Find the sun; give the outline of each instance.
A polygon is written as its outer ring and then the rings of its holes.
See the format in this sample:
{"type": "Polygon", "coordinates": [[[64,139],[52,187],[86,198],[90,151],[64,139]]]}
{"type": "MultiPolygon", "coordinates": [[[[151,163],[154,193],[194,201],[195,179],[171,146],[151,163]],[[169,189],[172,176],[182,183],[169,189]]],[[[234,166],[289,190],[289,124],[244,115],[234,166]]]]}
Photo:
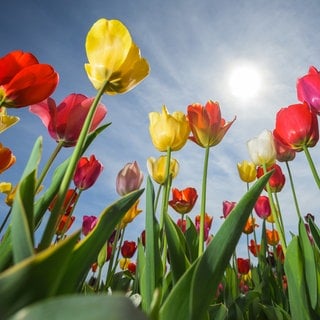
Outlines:
{"type": "Polygon", "coordinates": [[[261,87],[261,74],[256,66],[248,64],[242,64],[238,65],[232,69],[229,79],[229,85],[232,93],[235,97],[240,99],[247,100],[256,97],[260,91],[261,87]]]}

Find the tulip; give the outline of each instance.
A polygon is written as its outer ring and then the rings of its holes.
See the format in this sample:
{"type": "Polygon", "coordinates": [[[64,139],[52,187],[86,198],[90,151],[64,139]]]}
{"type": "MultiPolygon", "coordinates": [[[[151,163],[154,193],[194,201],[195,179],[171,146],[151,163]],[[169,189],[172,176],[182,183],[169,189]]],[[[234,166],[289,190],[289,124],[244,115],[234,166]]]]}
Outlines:
{"type": "Polygon", "coordinates": [[[184,234],[187,228],[187,221],[184,219],[178,219],[176,223],[177,225],[184,234]]]}
{"type": "Polygon", "coordinates": [[[83,217],[82,228],[82,232],[85,236],[90,232],[92,231],[96,224],[98,220],[96,216],[90,216],[84,215],[83,217]]]}
{"type": "Polygon", "coordinates": [[[231,212],[233,210],[237,203],[232,201],[223,201],[223,216],[220,217],[223,218],[227,218],[227,217],[231,212]]]}
{"type": "Polygon", "coordinates": [[[251,239],[250,241],[250,245],[248,247],[251,253],[256,257],[257,257],[260,251],[261,247],[261,245],[256,244],[254,240],[251,239]]]}
{"type": "Polygon", "coordinates": [[[128,258],[120,258],[119,261],[119,266],[121,270],[128,270],[128,266],[131,262],[132,261],[128,258]]]}
{"type": "Polygon", "coordinates": [[[319,139],[319,135],[318,120],[316,115],[309,107],[306,103],[302,104],[297,104],[291,105],[285,108],[280,109],[276,116],[276,120],[275,129],[273,133],[276,138],[286,146],[298,152],[303,150],[305,146],[306,147],[311,147],[315,146],[319,139]]]}
{"type": "Polygon", "coordinates": [[[56,235],[60,236],[62,235],[69,230],[73,223],[75,219],[75,217],[73,216],[67,215],[69,214],[66,214],[62,215],[58,224],[56,231],[56,235]]]}
{"type": "Polygon", "coordinates": [[[90,80],[97,91],[103,87],[106,94],[113,95],[120,93],[124,93],[132,89],[149,74],[149,66],[147,60],[141,57],[139,49],[133,41],[128,30],[120,21],[116,20],[100,19],[93,24],[86,37],[86,52],[89,63],[85,63],[85,69],[90,80]]]}
{"type": "Polygon", "coordinates": [[[189,139],[198,144],[198,145],[202,147],[211,147],[216,145],[220,143],[226,133],[235,120],[236,116],[231,122],[226,122],[225,119],[221,118],[221,113],[219,104],[210,100],[203,106],[197,103],[188,106],[187,113],[188,120],[191,128],[192,135],[189,139]]]}
{"type": "Polygon", "coordinates": [[[255,222],[255,218],[249,217],[246,223],[246,224],[243,229],[243,233],[247,234],[251,234],[254,231],[255,227],[259,227],[258,226],[255,222]]]}
{"type": "MultiPolygon", "coordinates": [[[[67,192],[64,202],[60,211],[67,215],[69,215],[73,209],[78,197],[78,195],[75,189],[69,189],[67,192]]],[[[47,210],[52,211],[57,201],[57,195],[52,201],[49,206],[47,210]]]]}
{"type": "MultiPolygon", "coordinates": [[[[90,108],[95,98],[89,98],[81,94],[69,94],[57,107],[55,102],[51,97],[40,103],[30,106],[30,111],[39,117],[47,128],[50,136],[58,142],[62,142],[64,147],[68,147],[75,146],[90,108]]],[[[89,132],[93,132],[104,118],[107,112],[106,108],[101,102],[98,106],[93,119],[89,132]]]]}
{"type": "Polygon", "coordinates": [[[124,258],[132,258],[136,251],[137,247],[137,245],[135,241],[124,241],[123,245],[121,247],[121,253],[124,258]]]}
{"type": "Polygon", "coordinates": [[[248,183],[253,182],[256,178],[256,166],[253,162],[249,162],[245,160],[241,161],[243,162],[237,164],[238,172],[241,180],[248,183]]]}
{"type": "MultiPolygon", "coordinates": [[[[163,155],[156,159],[153,157],[149,157],[147,160],[147,167],[149,175],[153,178],[154,181],[161,185],[165,183],[166,181],[166,168],[167,156],[163,155]]],[[[171,179],[173,179],[177,176],[179,169],[179,163],[176,159],[172,158],[170,160],[170,166],[169,171],[171,179]]]]}
{"type": "Polygon", "coordinates": [[[298,100],[302,102],[306,102],[317,114],[320,114],[320,75],[318,70],[313,66],[311,66],[307,75],[305,75],[297,80],[297,94],[298,100]]]}
{"type": "Polygon", "coordinates": [[[142,210],[138,209],[139,201],[138,199],[133,206],[128,210],[122,219],[119,226],[122,229],[126,227],[128,223],[132,222],[136,216],[142,212],[142,210]]]}
{"type": "MultiPolygon", "coordinates": [[[[213,217],[208,215],[209,214],[205,213],[204,222],[204,241],[206,241],[209,235],[209,231],[210,231],[213,219],[213,217]]],[[[199,232],[200,228],[200,215],[197,215],[195,218],[195,226],[197,231],[199,232]]]]}
{"type": "Polygon", "coordinates": [[[0,108],[0,133],[4,132],[5,131],[9,128],[17,123],[20,119],[19,117],[15,116],[7,115],[7,112],[5,107],[1,107],[3,108],[0,108]]]}
{"type": "Polygon", "coordinates": [[[272,133],[268,130],[264,130],[259,136],[252,139],[248,141],[247,145],[250,157],[253,162],[257,166],[261,166],[265,165],[267,167],[271,166],[275,162],[276,158],[276,153],[274,141],[272,133]]]}
{"type": "Polygon", "coordinates": [[[144,176],[139,167],[138,163],[135,161],[132,163],[127,163],[119,172],[116,179],[116,189],[117,193],[121,196],[123,196],[131,192],[139,189],[143,181],[144,176]]]}
{"type": "Polygon", "coordinates": [[[84,190],[90,188],[96,181],[103,169],[103,165],[96,159],[94,155],[91,155],[90,158],[85,157],[81,157],[78,162],[74,175],[73,179],[75,186],[81,190],[84,190]]]}
{"type": "Polygon", "coordinates": [[[172,189],[172,195],[173,199],[169,201],[169,205],[178,213],[183,214],[189,213],[193,208],[195,204],[198,197],[198,195],[196,189],[190,187],[182,190],[175,188],[172,189]]]}
{"type": "MultiPolygon", "coordinates": [[[[280,166],[278,164],[274,164],[267,169],[267,171],[273,170],[273,172],[269,180],[270,191],[276,193],[281,191],[285,183],[285,177],[280,166]]],[[[258,167],[257,172],[257,178],[262,177],[260,176],[264,175],[264,170],[262,167],[258,167]]]]}
{"type": "Polygon", "coordinates": [[[265,219],[270,215],[271,215],[271,209],[269,199],[267,196],[259,196],[255,204],[254,209],[256,213],[260,218],[265,219]]]}
{"type": "Polygon", "coordinates": [[[186,117],[184,113],[178,111],[171,114],[169,114],[167,109],[164,105],[162,108],[162,113],[154,112],[149,113],[149,119],[150,121],[149,130],[152,141],[155,148],[161,152],[165,152],[169,148],[173,151],[178,151],[184,146],[187,141],[190,131],[189,124],[186,117]]]}
{"type": "Polygon", "coordinates": [[[127,266],[127,267],[130,272],[130,273],[135,274],[136,270],[136,263],[134,262],[129,262],[127,266]]]}
{"type": "Polygon", "coordinates": [[[279,242],[279,235],[277,231],[278,230],[268,230],[267,228],[266,233],[266,235],[267,243],[272,246],[274,246],[278,244],[279,242]]]}
{"type": "Polygon", "coordinates": [[[54,69],[48,64],[40,64],[35,56],[30,53],[26,53],[22,51],[18,50],[9,53],[0,59],[0,107],[19,108],[40,102],[50,96],[54,91],[58,83],[58,75],[54,69]]]}
{"type": "Polygon", "coordinates": [[[242,274],[248,274],[250,270],[250,261],[249,259],[237,258],[237,268],[239,273],[242,274]]]}
{"type": "Polygon", "coordinates": [[[16,158],[13,154],[11,150],[9,148],[5,147],[0,143],[0,174],[7,170],[8,169],[16,162],[16,158]]]}

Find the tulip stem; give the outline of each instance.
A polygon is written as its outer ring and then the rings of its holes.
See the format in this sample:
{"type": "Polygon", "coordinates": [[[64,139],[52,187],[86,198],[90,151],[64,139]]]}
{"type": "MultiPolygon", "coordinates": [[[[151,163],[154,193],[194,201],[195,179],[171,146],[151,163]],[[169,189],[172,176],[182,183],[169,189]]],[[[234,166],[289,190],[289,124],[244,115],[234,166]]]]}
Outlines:
{"type": "Polygon", "coordinates": [[[66,171],[61,183],[58,193],[56,205],[54,207],[50,215],[49,219],[42,236],[38,249],[40,251],[45,249],[50,246],[52,240],[55,233],[57,224],[61,213],[61,209],[67,192],[75,171],[77,163],[81,155],[82,150],[87,138],[87,136],[91,126],[95,112],[98,106],[100,100],[109,82],[105,81],[104,85],[100,88],[90,108],[76,144],[66,171]]]}
{"type": "Polygon", "coordinates": [[[319,189],[320,187],[320,179],[316,169],[310,153],[307,146],[305,145],[303,145],[303,149],[309,164],[311,170],[318,187],[319,189]]]}
{"type": "Polygon", "coordinates": [[[59,142],[50,157],[42,171],[40,176],[38,180],[36,185],[35,190],[37,192],[43,181],[52,164],[58,154],[62,148],[63,146],[63,141],[59,141],[59,142]]]}
{"type": "Polygon", "coordinates": [[[301,218],[301,214],[298,203],[297,198],[293,181],[293,179],[292,175],[288,161],[285,161],[289,177],[290,183],[291,188],[295,205],[299,220],[301,218]]]}
{"type": "Polygon", "coordinates": [[[205,149],[205,153],[203,170],[202,187],[201,201],[200,216],[199,239],[198,256],[199,256],[203,253],[204,247],[205,218],[206,208],[206,199],[207,179],[208,166],[209,158],[209,154],[210,148],[208,145],[205,149]]]}

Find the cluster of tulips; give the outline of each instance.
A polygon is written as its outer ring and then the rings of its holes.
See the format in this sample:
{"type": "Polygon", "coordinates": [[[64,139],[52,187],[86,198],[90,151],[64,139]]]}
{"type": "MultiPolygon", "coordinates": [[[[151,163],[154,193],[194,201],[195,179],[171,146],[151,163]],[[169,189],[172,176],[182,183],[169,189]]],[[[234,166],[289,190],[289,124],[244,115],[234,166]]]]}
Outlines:
{"type": "MultiPolygon", "coordinates": [[[[118,172],[115,187],[120,199],[109,205],[99,214],[82,216],[82,229],[70,232],[79,198],[82,192],[94,186],[103,169],[103,164],[93,155],[86,156],[87,149],[110,124],[102,124],[108,110],[100,101],[104,94],[113,95],[126,93],[140,83],[149,73],[148,61],[142,57],[127,28],[120,21],[101,19],[94,23],[87,35],[85,46],[88,59],[84,69],[97,92],[95,98],[72,92],[58,106],[51,96],[58,86],[59,76],[50,65],[40,63],[33,54],[17,50],[9,53],[0,59],[0,133],[14,126],[20,119],[7,111],[28,106],[31,112],[39,117],[57,144],[46,164],[39,170],[42,153],[42,138],[37,139],[18,184],[0,182],[0,191],[6,194],[5,201],[9,209],[0,226],[0,319],[86,318],[103,319],[259,319],[315,319],[320,317],[320,232],[311,213],[305,216],[301,214],[289,162],[295,159],[296,152],[304,152],[316,184],[320,189],[320,179],[309,151],[319,140],[318,116],[320,112],[320,74],[315,67],[297,81],[297,97],[300,102],[281,109],[277,114],[273,131],[265,130],[247,143],[250,159],[237,164],[240,179],[245,183],[247,191],[238,202],[224,201],[222,213],[223,223],[216,234],[211,233],[212,216],[207,213],[207,177],[210,149],[220,143],[237,118],[227,121],[222,117],[219,103],[210,100],[204,105],[197,103],[189,105],[186,112],[178,111],[170,113],[164,105],[161,112],[150,112],[149,132],[153,145],[160,154],[158,158],[147,158],[148,176],[143,190],[144,177],[137,162],[128,163],[118,172]],[[204,150],[203,174],[200,193],[192,185],[180,190],[172,186],[179,171],[179,162],[172,156],[184,147],[188,140],[204,150]],[[286,180],[290,183],[293,201],[297,212],[298,233],[288,240],[277,195],[282,189],[286,180]],[[145,224],[138,239],[127,240],[125,231],[140,212],[139,202],[143,193],[145,197],[145,224]],[[242,234],[246,235],[248,252],[246,257],[237,257],[237,246],[242,234]],[[57,154],[64,147],[72,150],[68,158],[56,165],[57,154]],[[199,197],[200,211],[193,222],[189,215],[199,197]],[[262,226],[259,238],[256,232],[256,219],[261,219],[262,226]],[[174,220],[169,213],[169,207],[179,214],[179,219],[174,220]],[[282,170],[282,163],[286,166],[288,180],[282,170]]],[[[10,148],[0,144],[0,173],[12,168],[16,160],[10,148]]]]}

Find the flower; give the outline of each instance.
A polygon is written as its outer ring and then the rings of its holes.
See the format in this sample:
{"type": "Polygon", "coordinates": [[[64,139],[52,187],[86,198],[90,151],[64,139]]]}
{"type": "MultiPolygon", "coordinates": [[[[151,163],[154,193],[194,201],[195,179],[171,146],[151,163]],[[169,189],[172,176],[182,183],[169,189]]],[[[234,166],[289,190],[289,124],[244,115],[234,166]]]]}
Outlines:
{"type": "Polygon", "coordinates": [[[223,216],[220,217],[223,218],[227,218],[227,217],[231,212],[233,210],[237,203],[232,201],[223,201],[223,216]]]}
{"type": "Polygon", "coordinates": [[[169,201],[169,205],[178,213],[183,214],[189,213],[193,208],[195,204],[198,197],[198,195],[196,189],[191,187],[189,187],[182,190],[175,188],[172,189],[172,195],[173,199],[169,201]]]}
{"type": "Polygon", "coordinates": [[[121,270],[127,270],[128,268],[128,266],[130,263],[131,262],[129,258],[120,258],[119,261],[119,266],[121,270]]]}
{"type": "Polygon", "coordinates": [[[291,161],[295,158],[296,154],[296,151],[289,148],[290,147],[284,144],[274,136],[274,140],[276,151],[276,159],[280,162],[284,162],[291,161]]]}
{"type": "Polygon", "coordinates": [[[49,64],[40,64],[37,59],[33,54],[24,52],[20,50],[16,50],[9,53],[1,58],[0,59],[0,106],[4,107],[21,108],[42,101],[51,95],[54,91],[58,83],[59,78],[57,73],[49,64]]]}
{"type": "Polygon", "coordinates": [[[184,113],[178,111],[171,114],[169,114],[167,109],[164,105],[162,108],[162,113],[154,112],[149,112],[149,119],[150,121],[149,130],[153,145],[155,146],[155,148],[161,152],[167,151],[169,147],[173,151],[178,151],[184,146],[187,141],[190,131],[189,124],[186,117],[184,113]]]}
{"type": "MultiPolygon", "coordinates": [[[[161,185],[165,183],[166,181],[166,168],[167,156],[163,155],[158,158],[150,157],[147,160],[147,167],[149,175],[153,178],[154,181],[161,185]]],[[[170,165],[169,172],[171,179],[173,179],[177,176],[179,169],[179,163],[176,159],[172,158],[170,160],[170,165]]]]}
{"type": "Polygon", "coordinates": [[[267,228],[266,233],[266,235],[267,243],[272,246],[274,246],[278,244],[279,242],[279,235],[277,231],[278,230],[268,230],[267,228]]]}
{"type": "Polygon", "coordinates": [[[187,221],[184,219],[178,219],[176,223],[177,225],[183,233],[185,233],[187,228],[187,221]]]}
{"type": "MultiPolygon", "coordinates": [[[[77,141],[89,110],[95,98],[89,98],[81,94],[69,94],[57,107],[55,100],[49,98],[39,103],[30,106],[30,111],[39,117],[47,128],[50,136],[58,142],[62,141],[64,147],[70,147],[75,145],[77,141]]],[[[97,108],[89,132],[94,131],[102,120],[103,120],[107,112],[106,107],[100,103],[97,108]]]]}
{"type": "MultiPolygon", "coordinates": [[[[204,224],[204,241],[206,241],[208,237],[210,229],[211,229],[212,221],[213,221],[213,217],[208,215],[209,214],[205,213],[204,224]]],[[[197,215],[195,218],[195,226],[198,233],[200,229],[200,215],[197,215]]]]}
{"type": "Polygon", "coordinates": [[[187,116],[190,126],[192,135],[189,139],[196,143],[202,147],[211,147],[216,145],[220,143],[226,133],[235,120],[236,116],[231,122],[226,122],[225,119],[221,118],[221,113],[219,103],[209,100],[204,107],[198,103],[195,103],[188,106],[187,111],[187,116]]]}
{"type": "Polygon", "coordinates": [[[138,163],[135,161],[132,163],[127,163],[119,172],[116,179],[116,190],[118,194],[122,196],[139,189],[143,181],[144,176],[139,167],[138,163]]]}
{"type": "Polygon", "coordinates": [[[255,242],[252,238],[250,241],[250,245],[248,247],[251,253],[256,257],[257,257],[260,251],[261,247],[261,245],[255,243],[255,242]]]}
{"type": "Polygon", "coordinates": [[[135,274],[136,270],[136,263],[134,262],[129,262],[127,266],[127,269],[131,272],[129,273],[135,274]]]}
{"type": "Polygon", "coordinates": [[[147,60],[141,57],[139,49],[133,41],[128,30],[120,21],[116,20],[100,19],[93,24],[87,35],[85,47],[87,56],[89,63],[85,63],[85,69],[90,81],[97,90],[104,88],[104,93],[111,95],[119,93],[124,93],[132,89],[149,74],[149,66],[147,60]]]}
{"type": "MultiPolygon", "coordinates": [[[[280,192],[282,189],[285,183],[285,177],[280,166],[278,164],[274,164],[267,169],[267,171],[271,171],[272,170],[274,171],[268,181],[269,183],[271,193],[272,192],[280,192]]],[[[257,178],[262,177],[260,176],[264,175],[264,170],[262,167],[258,167],[257,172],[257,178]]]]}
{"type": "Polygon", "coordinates": [[[94,155],[91,155],[90,158],[85,157],[81,157],[78,162],[74,175],[73,179],[75,186],[81,190],[84,190],[90,188],[96,181],[103,169],[103,165],[96,159],[94,155]]]}
{"type": "Polygon", "coordinates": [[[0,192],[5,194],[7,195],[5,199],[5,203],[10,207],[12,207],[13,201],[14,200],[17,188],[17,186],[13,186],[11,183],[7,182],[0,182],[0,192]]]}
{"type": "Polygon", "coordinates": [[[253,232],[255,227],[259,227],[258,226],[255,222],[255,218],[249,217],[246,223],[246,224],[243,229],[243,233],[248,234],[252,233],[253,232]]]}
{"type": "Polygon", "coordinates": [[[256,213],[260,218],[265,219],[271,214],[271,208],[269,200],[270,199],[266,196],[259,196],[255,204],[254,209],[256,213]]]}
{"type": "Polygon", "coordinates": [[[139,209],[138,210],[139,200],[137,200],[133,206],[128,210],[122,219],[119,226],[122,229],[126,227],[128,223],[132,222],[137,215],[143,211],[139,209]]]}
{"type": "Polygon", "coordinates": [[[95,226],[98,220],[96,216],[89,216],[85,215],[83,216],[82,229],[82,234],[86,236],[95,226]]]}
{"type": "Polygon", "coordinates": [[[252,162],[246,161],[248,160],[243,160],[242,162],[237,164],[238,172],[241,180],[248,183],[253,182],[256,178],[256,165],[252,162]]]}
{"type": "Polygon", "coordinates": [[[5,147],[0,143],[0,174],[7,170],[8,169],[16,162],[16,158],[13,154],[11,150],[9,148],[5,147]]]}
{"type": "Polygon", "coordinates": [[[1,107],[0,110],[0,133],[4,132],[5,131],[9,128],[17,123],[20,119],[19,117],[15,116],[7,115],[7,112],[5,107],[1,107]]]}
{"type": "MultiPolygon", "coordinates": [[[[78,195],[75,189],[69,189],[67,192],[64,202],[60,211],[67,215],[69,215],[73,209],[75,203],[76,203],[78,195]]],[[[49,206],[47,210],[52,211],[57,201],[57,195],[52,201],[49,206]]]]}
{"type": "Polygon", "coordinates": [[[276,159],[276,153],[274,141],[272,133],[268,130],[264,130],[256,137],[248,141],[247,144],[248,149],[251,159],[256,166],[265,165],[268,167],[274,163],[276,159]]]}
{"type": "Polygon", "coordinates": [[[69,230],[73,223],[75,219],[75,217],[67,214],[63,214],[60,219],[58,225],[56,229],[56,235],[60,236],[62,235],[69,230]]]}
{"type": "Polygon", "coordinates": [[[316,115],[309,107],[306,103],[302,104],[297,104],[291,105],[285,108],[280,109],[277,113],[276,118],[275,128],[273,133],[276,138],[286,146],[298,152],[303,150],[304,147],[311,147],[315,146],[319,139],[319,135],[318,120],[316,115]]]}
{"type": "Polygon", "coordinates": [[[297,90],[297,94],[298,100],[302,102],[306,102],[317,114],[320,114],[320,75],[318,70],[313,66],[311,66],[307,75],[305,75],[297,80],[297,85],[296,83],[297,90]]]}
{"type": "Polygon", "coordinates": [[[121,253],[124,258],[132,258],[136,251],[137,247],[137,245],[135,241],[129,241],[125,240],[121,247],[121,253]]]}
{"type": "Polygon", "coordinates": [[[248,274],[250,270],[250,261],[249,259],[237,258],[237,268],[239,273],[242,274],[248,274]]]}

